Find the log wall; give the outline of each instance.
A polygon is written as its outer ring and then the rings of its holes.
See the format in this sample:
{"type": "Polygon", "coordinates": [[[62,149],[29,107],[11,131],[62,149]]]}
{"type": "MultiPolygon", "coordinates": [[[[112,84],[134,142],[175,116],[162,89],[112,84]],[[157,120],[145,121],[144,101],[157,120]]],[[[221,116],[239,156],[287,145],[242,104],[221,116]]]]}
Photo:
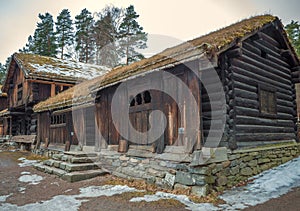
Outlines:
{"type": "Polygon", "coordinates": [[[229,105],[231,110],[229,114],[235,130],[235,138],[238,145],[242,146],[255,145],[267,141],[286,140],[295,139],[295,126],[296,114],[295,89],[292,81],[291,68],[291,64],[288,59],[282,56],[281,52],[287,48],[279,41],[277,41],[275,34],[268,34],[268,31],[261,31],[259,35],[245,40],[239,48],[240,53],[237,57],[229,58],[228,65],[228,76],[230,80],[229,86],[232,91],[229,95],[230,99],[229,105]],[[268,90],[275,92],[276,102],[274,106],[277,111],[274,113],[266,113],[262,111],[259,97],[260,91],[260,87],[264,87],[268,90]]]}

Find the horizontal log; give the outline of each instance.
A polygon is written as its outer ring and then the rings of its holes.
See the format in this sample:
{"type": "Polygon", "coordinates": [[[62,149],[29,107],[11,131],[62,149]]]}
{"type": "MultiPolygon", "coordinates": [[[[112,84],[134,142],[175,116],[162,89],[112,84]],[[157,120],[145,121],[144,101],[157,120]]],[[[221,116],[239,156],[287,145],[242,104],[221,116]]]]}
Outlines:
{"type": "Polygon", "coordinates": [[[233,49],[226,51],[226,56],[229,58],[239,57],[242,56],[242,52],[241,48],[236,48],[234,49],[233,49]]]}
{"type": "Polygon", "coordinates": [[[259,125],[236,125],[236,129],[237,133],[292,133],[294,132],[294,128],[292,127],[282,127],[259,125]]]}
{"type": "Polygon", "coordinates": [[[278,91],[284,93],[288,95],[292,95],[291,86],[283,84],[279,82],[259,75],[251,72],[250,71],[246,71],[240,68],[236,67],[231,67],[231,68],[234,72],[234,77],[233,75],[234,80],[236,80],[242,82],[246,82],[244,83],[258,86],[257,85],[262,83],[263,82],[267,85],[271,84],[271,85],[275,86],[278,91]]]}
{"type": "Polygon", "coordinates": [[[277,104],[279,105],[288,107],[293,108],[294,104],[294,103],[290,101],[293,99],[287,100],[277,99],[277,104]]]}
{"type": "Polygon", "coordinates": [[[240,142],[244,142],[261,141],[265,141],[286,140],[295,139],[295,133],[258,133],[260,134],[254,133],[241,133],[243,134],[238,133],[237,135],[236,133],[236,141],[240,142]]]}
{"type": "MultiPolygon", "coordinates": [[[[243,48],[245,48],[250,51],[258,55],[262,55],[261,54],[260,46],[259,46],[256,44],[252,42],[253,43],[250,43],[246,41],[247,42],[243,42],[243,48]]],[[[283,61],[281,56],[279,55],[281,54],[276,54],[278,55],[268,55],[268,60],[273,61],[271,62],[277,63],[287,68],[290,68],[290,65],[285,61],[283,61]]]]}
{"type": "Polygon", "coordinates": [[[276,40],[272,37],[262,32],[258,32],[259,37],[263,39],[265,42],[269,43],[269,45],[272,45],[278,47],[276,48],[280,48],[280,45],[277,40],[276,40]]]}
{"type": "Polygon", "coordinates": [[[262,69],[257,66],[255,66],[246,62],[244,62],[248,60],[249,59],[244,56],[240,59],[233,59],[232,64],[232,66],[240,68],[240,71],[244,70],[244,71],[253,73],[252,77],[253,77],[259,80],[263,80],[276,86],[287,87],[285,88],[290,88],[291,84],[292,84],[290,79],[285,79],[275,74],[269,72],[264,69],[262,69]],[[245,61],[240,60],[242,59],[243,57],[245,61]]]}
{"type": "Polygon", "coordinates": [[[261,117],[254,117],[242,115],[237,115],[235,120],[234,118],[235,123],[241,125],[260,125],[275,126],[279,126],[294,127],[295,125],[293,121],[291,120],[285,120],[273,119],[269,119],[261,117]]]}
{"type": "Polygon", "coordinates": [[[247,84],[237,81],[234,82],[234,87],[237,88],[251,92],[257,92],[257,84],[255,85],[251,84],[247,84]]]}
{"type": "Polygon", "coordinates": [[[245,98],[248,99],[257,100],[258,98],[258,94],[254,92],[251,92],[236,88],[235,87],[234,94],[235,92],[235,97],[245,98]]]}
{"type": "MultiPolygon", "coordinates": [[[[253,87],[257,87],[260,82],[250,77],[246,76],[243,75],[236,72],[233,77],[234,83],[239,82],[245,84],[246,84],[253,87]]],[[[280,99],[284,100],[288,100],[292,101],[292,92],[282,88],[276,87],[277,91],[277,98],[280,99]]]]}
{"type": "Polygon", "coordinates": [[[235,105],[238,106],[244,107],[248,108],[259,109],[259,104],[257,100],[254,100],[247,98],[236,97],[235,100],[235,105]]]}
{"type": "Polygon", "coordinates": [[[277,111],[280,112],[284,113],[291,114],[294,116],[296,113],[296,109],[295,111],[293,107],[289,107],[278,105],[277,106],[277,111]]]}
{"type": "MultiPolygon", "coordinates": [[[[251,52],[246,49],[243,49],[243,56],[247,59],[243,59],[251,64],[259,67],[269,71],[273,73],[273,74],[280,75],[278,76],[288,79],[292,78],[291,77],[291,70],[277,63],[275,63],[268,59],[265,59],[258,55],[251,52]]],[[[241,59],[243,60],[242,57],[241,59]]]]}

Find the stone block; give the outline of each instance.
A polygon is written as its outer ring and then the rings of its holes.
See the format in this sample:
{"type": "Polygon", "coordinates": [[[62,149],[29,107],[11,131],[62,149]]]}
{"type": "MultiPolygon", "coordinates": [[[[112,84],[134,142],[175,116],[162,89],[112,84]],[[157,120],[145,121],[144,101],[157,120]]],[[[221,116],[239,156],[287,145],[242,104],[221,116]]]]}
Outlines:
{"type": "Polygon", "coordinates": [[[193,178],[192,174],[185,172],[177,171],[179,172],[176,172],[175,182],[185,185],[195,185],[195,178],[193,178]]]}
{"type": "Polygon", "coordinates": [[[205,186],[193,186],[191,191],[192,193],[193,194],[200,197],[204,197],[207,196],[207,195],[209,191],[209,186],[207,185],[203,185],[205,186]]]}
{"type": "Polygon", "coordinates": [[[240,174],[244,176],[251,176],[253,174],[253,170],[249,167],[248,167],[241,169],[241,170],[240,174]]]}
{"type": "Polygon", "coordinates": [[[208,184],[214,184],[216,180],[216,177],[214,176],[206,176],[205,178],[205,182],[208,184]]]}
{"type": "Polygon", "coordinates": [[[223,169],[224,168],[226,168],[230,166],[231,162],[229,160],[227,161],[222,162],[223,169]]]}
{"type": "Polygon", "coordinates": [[[270,162],[270,159],[268,158],[261,158],[259,159],[258,160],[258,164],[266,163],[270,162]]]}
{"type": "Polygon", "coordinates": [[[217,185],[220,186],[225,186],[226,185],[228,180],[227,181],[227,177],[224,176],[220,176],[222,177],[217,178],[217,185]]]}
{"type": "Polygon", "coordinates": [[[212,170],[212,174],[215,174],[223,169],[223,165],[221,164],[217,164],[215,168],[213,169],[212,170]]]}
{"type": "Polygon", "coordinates": [[[258,165],[258,161],[256,160],[250,160],[252,161],[248,162],[248,166],[253,167],[258,165]]]}
{"type": "Polygon", "coordinates": [[[175,183],[177,177],[177,173],[176,176],[172,174],[168,173],[166,173],[165,177],[162,181],[162,183],[168,186],[169,187],[173,187],[175,183]]]}
{"type": "Polygon", "coordinates": [[[239,168],[240,170],[239,166],[234,166],[236,167],[232,167],[230,171],[231,175],[235,175],[239,173],[239,168]]]}
{"type": "Polygon", "coordinates": [[[196,167],[194,168],[190,168],[189,170],[191,173],[203,175],[210,175],[211,173],[211,169],[207,167],[196,167]]]}

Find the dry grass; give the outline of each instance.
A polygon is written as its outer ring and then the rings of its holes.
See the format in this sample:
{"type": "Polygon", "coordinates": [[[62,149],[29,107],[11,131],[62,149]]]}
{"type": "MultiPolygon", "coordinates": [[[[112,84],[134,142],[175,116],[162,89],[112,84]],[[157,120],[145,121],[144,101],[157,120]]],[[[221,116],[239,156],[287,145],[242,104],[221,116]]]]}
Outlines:
{"type": "Polygon", "coordinates": [[[31,153],[26,156],[24,157],[28,160],[38,160],[42,161],[47,160],[50,158],[48,157],[39,155],[32,153],[31,153]]]}
{"type": "MultiPolygon", "coordinates": [[[[189,189],[183,189],[171,190],[163,189],[152,184],[148,184],[143,180],[128,179],[124,179],[113,177],[112,180],[106,181],[106,184],[111,185],[126,185],[130,187],[133,187],[139,190],[146,190],[143,192],[134,192],[130,194],[132,195],[126,196],[123,197],[128,197],[128,199],[130,199],[134,197],[138,197],[146,195],[150,195],[154,194],[158,191],[160,191],[178,195],[187,195],[191,201],[195,202],[196,203],[211,203],[215,205],[224,203],[225,202],[217,197],[221,193],[213,192],[205,197],[201,197],[194,195],[191,194],[191,188],[189,189]]],[[[177,199],[175,201],[178,203],[177,199]]]]}
{"type": "Polygon", "coordinates": [[[93,87],[93,89],[100,89],[105,86],[137,74],[137,73],[141,73],[170,64],[174,63],[174,61],[179,61],[191,57],[191,55],[199,54],[199,50],[207,52],[208,54],[213,53],[220,51],[228,45],[236,40],[245,36],[253,32],[276,19],[276,17],[269,15],[262,15],[247,19],[237,23],[216,31],[184,43],[171,48],[169,48],[158,54],[151,57],[132,64],[127,66],[115,68],[104,76],[101,80],[97,86],[93,87]]]}

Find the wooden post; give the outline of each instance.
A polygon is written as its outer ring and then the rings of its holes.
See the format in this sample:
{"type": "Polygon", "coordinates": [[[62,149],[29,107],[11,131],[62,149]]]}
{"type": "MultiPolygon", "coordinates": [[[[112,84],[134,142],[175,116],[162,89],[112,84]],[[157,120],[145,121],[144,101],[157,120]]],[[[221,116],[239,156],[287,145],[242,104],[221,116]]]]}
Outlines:
{"type": "Polygon", "coordinates": [[[51,97],[55,96],[55,84],[53,82],[51,85],[51,97]]]}

